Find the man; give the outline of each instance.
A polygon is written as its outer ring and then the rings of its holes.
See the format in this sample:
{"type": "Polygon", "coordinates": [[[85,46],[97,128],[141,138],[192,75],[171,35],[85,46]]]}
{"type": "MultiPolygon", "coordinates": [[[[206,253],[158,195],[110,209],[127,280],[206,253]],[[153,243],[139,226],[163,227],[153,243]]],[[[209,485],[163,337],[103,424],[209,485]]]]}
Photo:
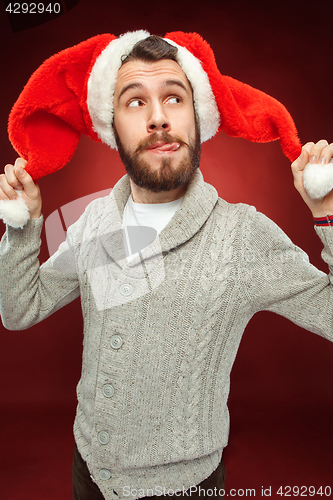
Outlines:
{"type": "MultiPolygon", "coordinates": [[[[78,406],[74,429],[77,447],[73,465],[74,499],[143,497],[173,491],[176,496],[187,496],[189,487],[192,498],[202,498],[209,488],[216,489],[215,496],[223,497],[224,467],[220,457],[227,442],[229,426],[227,404],[230,372],[244,328],[255,312],[265,310],[277,312],[306,328],[332,340],[332,294],[330,278],[310,265],[305,254],[293,245],[278,227],[253,208],[242,204],[232,206],[219,198],[215,189],[203,181],[199,168],[200,150],[200,133],[191,84],[176,58],[176,51],[163,40],[154,37],[137,43],[118,70],[113,96],[114,117],[113,128],[120,155],[128,173],[115,186],[110,196],[93,202],[78,221],[68,231],[67,240],[53,257],[40,267],[37,258],[42,221],[40,190],[25,169],[26,161],[20,158],[0,176],[0,200],[15,198],[20,189],[30,211],[30,219],[23,229],[8,227],[0,248],[2,275],[0,286],[2,320],[8,329],[22,329],[33,325],[80,295],[85,325],[82,376],[78,386],[78,406]],[[131,224],[142,229],[136,251],[132,251],[131,224]],[[18,284],[13,290],[7,286],[9,276],[18,284]],[[147,235],[144,230],[147,226],[154,229],[147,235]]],[[[318,200],[311,199],[303,187],[303,171],[307,162],[328,164],[333,156],[333,145],[320,141],[304,145],[301,156],[292,164],[295,185],[318,223],[327,220],[327,227],[316,227],[325,247],[325,260],[332,266],[333,239],[331,225],[333,209],[333,192],[318,200]]]]}

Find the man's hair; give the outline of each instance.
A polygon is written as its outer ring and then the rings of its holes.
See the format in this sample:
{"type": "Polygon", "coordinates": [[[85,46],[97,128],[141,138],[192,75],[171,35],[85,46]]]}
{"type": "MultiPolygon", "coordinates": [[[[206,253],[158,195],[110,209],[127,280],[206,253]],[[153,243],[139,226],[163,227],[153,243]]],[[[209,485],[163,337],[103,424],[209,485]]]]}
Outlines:
{"type": "Polygon", "coordinates": [[[156,62],[163,59],[171,59],[177,62],[176,56],[178,49],[167,42],[160,37],[155,35],[151,35],[145,39],[138,42],[134,46],[130,53],[126,56],[122,56],[122,64],[135,60],[141,60],[147,62],[156,62]]]}

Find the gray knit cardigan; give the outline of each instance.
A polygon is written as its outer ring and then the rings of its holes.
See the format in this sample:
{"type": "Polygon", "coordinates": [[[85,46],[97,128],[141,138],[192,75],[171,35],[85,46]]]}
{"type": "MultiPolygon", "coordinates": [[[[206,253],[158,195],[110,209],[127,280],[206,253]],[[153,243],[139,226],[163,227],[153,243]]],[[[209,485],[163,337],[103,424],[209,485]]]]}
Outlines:
{"type": "MultiPolygon", "coordinates": [[[[42,320],[80,295],[84,320],[84,342],[82,374],[77,388],[78,404],[74,427],[77,446],[93,477],[106,499],[134,497],[155,494],[162,488],[177,490],[197,484],[210,475],[217,466],[228,440],[229,420],[227,405],[230,373],[244,329],[253,315],[260,310],[269,310],[285,316],[297,324],[328,339],[333,340],[331,277],[313,267],[304,252],[295,246],[277,226],[253,207],[243,204],[230,204],[219,198],[214,187],[205,183],[199,169],[188,188],[181,206],[159,236],[130,263],[126,260],[122,227],[123,210],[131,191],[128,176],[121,177],[109,196],[93,201],[78,221],[68,230],[67,240],[53,257],[40,267],[38,260],[42,219],[30,220],[23,230],[8,227],[0,246],[1,271],[0,280],[1,315],[6,328],[16,330],[25,329],[42,320]]],[[[333,229],[315,228],[324,245],[323,259],[332,267],[333,229]]]]}

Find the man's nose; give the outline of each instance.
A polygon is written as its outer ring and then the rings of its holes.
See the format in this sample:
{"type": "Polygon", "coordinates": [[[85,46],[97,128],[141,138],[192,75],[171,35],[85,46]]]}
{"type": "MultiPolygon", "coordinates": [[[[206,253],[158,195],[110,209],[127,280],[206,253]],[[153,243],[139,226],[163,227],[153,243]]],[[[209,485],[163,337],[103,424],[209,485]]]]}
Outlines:
{"type": "Polygon", "coordinates": [[[148,132],[169,131],[171,127],[170,122],[166,114],[162,103],[151,103],[150,107],[148,120],[147,125],[148,132]]]}

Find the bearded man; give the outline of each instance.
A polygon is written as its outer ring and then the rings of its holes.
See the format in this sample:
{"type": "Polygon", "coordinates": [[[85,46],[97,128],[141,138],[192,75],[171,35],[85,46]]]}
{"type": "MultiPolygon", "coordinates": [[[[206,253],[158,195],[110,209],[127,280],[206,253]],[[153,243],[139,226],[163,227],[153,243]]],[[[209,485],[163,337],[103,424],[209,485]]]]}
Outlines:
{"type": "MultiPolygon", "coordinates": [[[[213,495],[223,499],[225,474],[222,455],[228,439],[229,423],[227,404],[230,371],[246,324],[258,310],[268,310],[283,315],[303,327],[332,340],[332,279],[310,265],[307,258],[274,223],[251,207],[243,204],[232,205],[219,198],[214,187],[204,182],[199,166],[201,141],[212,135],[206,128],[217,130],[215,115],[214,100],[200,108],[200,89],[196,78],[190,77],[180,57],[181,47],[160,37],[140,35],[141,39],[121,58],[105,119],[98,114],[104,100],[93,85],[95,65],[89,78],[88,93],[95,88],[94,97],[88,96],[88,106],[95,132],[105,142],[116,144],[127,173],[116,185],[109,196],[93,201],[76,223],[68,229],[67,239],[47,262],[40,266],[37,259],[42,223],[40,192],[22,157],[7,166],[0,178],[0,198],[4,201],[17,198],[20,190],[31,216],[23,228],[8,226],[0,247],[2,273],[0,283],[2,321],[9,330],[28,328],[80,296],[85,326],[82,376],[77,388],[78,404],[74,428],[76,444],[73,465],[73,498],[77,500],[134,498],[165,495],[205,498],[213,495]]],[[[332,233],[333,195],[330,191],[318,199],[311,198],[303,186],[303,170],[308,163],[328,165],[333,155],[333,145],[322,141],[306,144],[292,165],[296,187],[313,213],[317,232],[325,247],[325,260],[332,267],[333,237],[332,233]]]]}

